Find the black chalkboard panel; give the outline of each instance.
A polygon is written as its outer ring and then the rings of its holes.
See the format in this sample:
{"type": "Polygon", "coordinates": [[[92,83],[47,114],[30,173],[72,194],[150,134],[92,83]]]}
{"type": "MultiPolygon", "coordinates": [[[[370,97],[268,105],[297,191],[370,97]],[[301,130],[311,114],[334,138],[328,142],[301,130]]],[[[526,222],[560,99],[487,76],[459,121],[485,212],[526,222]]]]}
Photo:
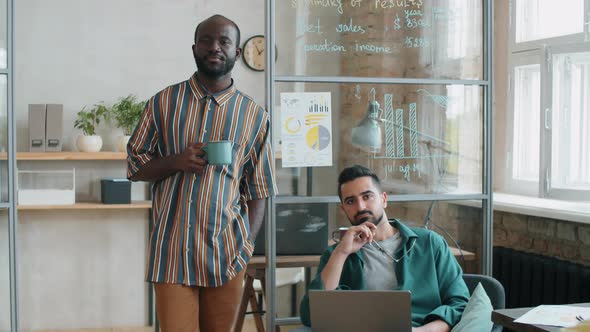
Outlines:
{"type": "MultiPolygon", "coordinates": [[[[323,204],[315,203],[309,204],[292,203],[288,204],[276,204],[276,251],[277,255],[309,255],[322,254],[328,245],[328,204],[323,204]]],[[[263,225],[256,239],[254,253],[256,255],[265,255],[265,227],[263,225]]]]}

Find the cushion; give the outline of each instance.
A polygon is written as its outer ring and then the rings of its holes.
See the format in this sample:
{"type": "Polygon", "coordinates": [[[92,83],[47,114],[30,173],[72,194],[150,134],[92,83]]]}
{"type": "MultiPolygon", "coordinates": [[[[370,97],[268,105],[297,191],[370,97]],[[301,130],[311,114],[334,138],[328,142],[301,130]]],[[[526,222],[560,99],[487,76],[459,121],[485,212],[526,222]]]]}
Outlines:
{"type": "Polygon", "coordinates": [[[474,290],[465,308],[460,321],[451,331],[452,332],[464,331],[471,332],[490,332],[493,326],[491,319],[491,314],[493,310],[492,304],[481,283],[479,283],[474,290]]]}

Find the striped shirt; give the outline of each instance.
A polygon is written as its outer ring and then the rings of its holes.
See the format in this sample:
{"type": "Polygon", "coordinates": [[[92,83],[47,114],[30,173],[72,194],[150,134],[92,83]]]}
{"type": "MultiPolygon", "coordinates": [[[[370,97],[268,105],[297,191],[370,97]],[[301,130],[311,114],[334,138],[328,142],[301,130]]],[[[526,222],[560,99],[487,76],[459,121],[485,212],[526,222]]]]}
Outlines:
{"type": "Polygon", "coordinates": [[[266,198],[276,193],[274,177],[274,159],[269,140],[269,115],[248,97],[237,90],[233,83],[228,89],[212,95],[196,80],[196,73],[186,81],[165,88],[150,99],[128,144],[128,177],[132,176],[145,164],[153,159],[181,153],[187,144],[220,140],[232,140],[233,157],[231,165],[207,165],[203,174],[179,172],[152,184],[152,212],[153,222],[150,233],[146,280],[151,282],[178,283],[190,286],[217,287],[231,279],[246,266],[252,254],[254,245],[249,236],[249,227],[247,201],[266,198]]]}

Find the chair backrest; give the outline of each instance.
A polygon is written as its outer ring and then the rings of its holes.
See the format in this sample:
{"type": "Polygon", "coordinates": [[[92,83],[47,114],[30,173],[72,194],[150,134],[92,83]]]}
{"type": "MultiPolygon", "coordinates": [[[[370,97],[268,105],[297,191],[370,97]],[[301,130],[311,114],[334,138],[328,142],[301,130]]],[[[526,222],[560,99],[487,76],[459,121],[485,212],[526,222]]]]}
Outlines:
{"type": "Polygon", "coordinates": [[[494,309],[505,309],[505,293],[504,288],[500,282],[492,277],[484,275],[474,274],[463,274],[463,278],[468,288],[470,295],[478,284],[481,283],[489,298],[494,309]]]}

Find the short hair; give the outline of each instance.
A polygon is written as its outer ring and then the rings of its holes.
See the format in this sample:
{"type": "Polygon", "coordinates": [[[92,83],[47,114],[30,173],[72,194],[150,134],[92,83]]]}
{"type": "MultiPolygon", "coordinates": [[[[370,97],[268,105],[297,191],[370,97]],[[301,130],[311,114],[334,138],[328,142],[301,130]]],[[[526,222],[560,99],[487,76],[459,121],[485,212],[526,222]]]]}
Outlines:
{"type": "Polygon", "coordinates": [[[196,28],[194,34],[194,41],[196,44],[196,40],[199,28],[203,22],[216,18],[221,18],[226,20],[232,25],[233,25],[236,30],[237,35],[236,42],[236,47],[239,47],[240,43],[241,33],[239,28],[237,24],[232,20],[224,16],[219,14],[215,14],[199,23],[196,28]]]}
{"type": "Polygon", "coordinates": [[[346,183],[362,177],[370,177],[375,185],[380,192],[381,190],[381,182],[378,176],[372,171],[366,167],[359,165],[355,165],[346,168],[341,172],[338,178],[338,194],[341,201],[342,201],[342,193],[341,189],[342,185],[346,183]]]}

